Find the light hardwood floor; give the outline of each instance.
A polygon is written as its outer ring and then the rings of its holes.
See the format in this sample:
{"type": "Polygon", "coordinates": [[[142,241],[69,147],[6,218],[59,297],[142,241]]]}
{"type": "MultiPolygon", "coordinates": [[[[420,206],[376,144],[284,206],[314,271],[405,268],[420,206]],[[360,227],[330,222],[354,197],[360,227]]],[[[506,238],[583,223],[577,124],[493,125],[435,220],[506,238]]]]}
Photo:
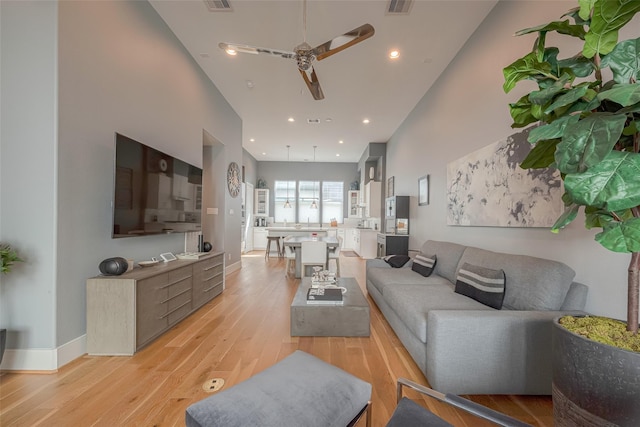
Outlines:
{"type": "MultiPolygon", "coordinates": [[[[184,426],[184,413],[187,406],[208,396],[200,387],[209,378],[224,378],[227,388],[266,368],[298,349],[304,350],[373,384],[373,426],[385,426],[395,407],[395,382],[398,377],[405,377],[427,386],[425,378],[371,300],[371,336],[367,338],[313,337],[290,337],[289,332],[289,307],[299,281],[284,275],[284,259],[273,258],[265,261],[263,252],[256,251],[242,257],[243,268],[227,276],[226,289],[222,294],[141,351],[132,357],[101,357],[83,356],[52,374],[20,374],[5,372],[0,375],[0,425],[4,427],[15,426],[184,426]]],[[[537,426],[552,426],[552,404],[549,396],[484,396],[469,396],[475,401],[537,426]]],[[[410,397],[457,426],[486,426],[476,418],[459,412],[444,404],[409,393],[410,397]]],[[[341,256],[341,275],[356,277],[366,295],[364,284],[364,261],[358,258],[341,256]]]]}

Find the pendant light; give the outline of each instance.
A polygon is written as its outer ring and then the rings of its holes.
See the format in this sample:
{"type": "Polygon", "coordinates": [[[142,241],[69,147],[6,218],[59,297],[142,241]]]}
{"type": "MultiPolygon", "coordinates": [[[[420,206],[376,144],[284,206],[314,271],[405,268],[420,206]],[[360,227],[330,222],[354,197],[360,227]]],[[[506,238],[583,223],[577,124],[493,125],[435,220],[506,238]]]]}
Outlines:
{"type": "MultiPolygon", "coordinates": [[[[315,183],[314,185],[314,197],[312,202],[310,206],[310,209],[318,209],[318,205],[316,201],[315,194],[315,183]]],[[[314,164],[316,160],[316,147],[318,146],[314,146],[314,164]]]]}
{"type": "MultiPolygon", "coordinates": [[[[289,201],[289,185],[287,180],[287,198],[285,202],[283,207],[286,208],[291,208],[291,205],[289,201]]],[[[289,165],[289,155],[290,145],[287,145],[287,162],[289,165]]]]}

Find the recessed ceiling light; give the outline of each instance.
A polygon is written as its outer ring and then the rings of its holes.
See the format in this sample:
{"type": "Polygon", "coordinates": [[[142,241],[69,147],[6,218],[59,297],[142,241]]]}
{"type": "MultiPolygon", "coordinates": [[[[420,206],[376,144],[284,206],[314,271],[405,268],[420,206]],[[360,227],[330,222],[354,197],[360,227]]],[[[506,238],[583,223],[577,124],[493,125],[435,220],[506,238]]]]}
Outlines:
{"type": "Polygon", "coordinates": [[[289,122],[293,122],[296,120],[292,117],[289,117],[288,120],[289,122]]]}
{"type": "Polygon", "coordinates": [[[400,52],[397,50],[393,50],[389,52],[389,58],[392,59],[398,59],[400,55],[400,52]]]}
{"type": "Polygon", "coordinates": [[[332,122],[332,119],[331,118],[327,118],[326,117],[325,122],[330,123],[328,122],[332,122]]]}
{"type": "Polygon", "coordinates": [[[343,140],[339,140],[339,144],[343,144],[345,142],[343,140]]]}
{"type": "Polygon", "coordinates": [[[250,89],[254,88],[254,82],[250,80],[246,80],[246,86],[250,89]]]}
{"type": "Polygon", "coordinates": [[[363,121],[364,124],[369,124],[370,122],[370,120],[365,118],[363,121]]]}
{"type": "Polygon", "coordinates": [[[340,157],[340,154],[338,153],[337,152],[336,157],[340,157]]]}
{"type": "Polygon", "coordinates": [[[234,56],[238,53],[237,52],[236,50],[231,48],[227,48],[226,50],[225,48],[225,52],[229,55],[234,56]]]}
{"type": "Polygon", "coordinates": [[[266,152],[263,152],[262,155],[265,156],[266,156],[266,152]]]}
{"type": "Polygon", "coordinates": [[[255,139],[254,138],[250,138],[249,142],[250,141],[251,142],[255,142],[255,139]]]}

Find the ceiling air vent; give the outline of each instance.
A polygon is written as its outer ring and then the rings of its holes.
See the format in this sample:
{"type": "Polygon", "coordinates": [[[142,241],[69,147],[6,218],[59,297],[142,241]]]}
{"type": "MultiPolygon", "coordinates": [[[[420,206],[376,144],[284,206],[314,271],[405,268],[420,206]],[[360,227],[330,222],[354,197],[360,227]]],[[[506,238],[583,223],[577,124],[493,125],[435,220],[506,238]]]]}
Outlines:
{"type": "Polygon", "coordinates": [[[308,124],[319,124],[320,122],[320,120],[316,118],[315,119],[313,118],[308,118],[307,121],[308,124]]]}
{"type": "Polygon", "coordinates": [[[232,8],[229,2],[229,0],[203,0],[209,11],[211,12],[228,11],[232,11],[232,8]]]}
{"type": "Polygon", "coordinates": [[[413,3],[413,0],[389,0],[387,11],[388,14],[408,14],[413,3]]]}

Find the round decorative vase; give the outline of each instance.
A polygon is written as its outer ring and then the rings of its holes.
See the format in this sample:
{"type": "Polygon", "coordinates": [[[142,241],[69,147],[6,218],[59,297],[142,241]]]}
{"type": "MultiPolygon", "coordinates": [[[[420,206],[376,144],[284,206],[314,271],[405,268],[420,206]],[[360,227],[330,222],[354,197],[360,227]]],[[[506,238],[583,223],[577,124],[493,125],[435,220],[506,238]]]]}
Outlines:
{"type": "Polygon", "coordinates": [[[559,319],[555,319],[553,324],[552,339],[553,381],[552,386],[554,422],[557,427],[626,426],[640,426],[640,354],[592,341],[566,329],[558,323],[559,319]]]}

